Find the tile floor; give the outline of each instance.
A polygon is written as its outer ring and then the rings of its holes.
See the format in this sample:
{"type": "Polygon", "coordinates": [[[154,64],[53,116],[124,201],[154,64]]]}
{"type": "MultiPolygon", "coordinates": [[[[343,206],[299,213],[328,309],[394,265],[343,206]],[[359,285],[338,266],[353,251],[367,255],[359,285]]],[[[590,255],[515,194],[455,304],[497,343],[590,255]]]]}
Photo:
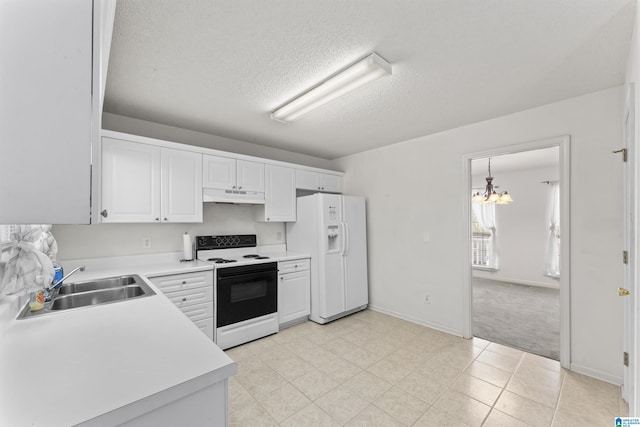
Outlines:
{"type": "Polygon", "coordinates": [[[325,325],[306,322],[284,330],[277,334],[226,351],[238,364],[238,375],[230,379],[230,426],[385,426],[612,426],[614,417],[627,415],[628,409],[620,397],[619,387],[562,369],[556,361],[479,339],[465,340],[370,310],[366,310],[325,325]]]}

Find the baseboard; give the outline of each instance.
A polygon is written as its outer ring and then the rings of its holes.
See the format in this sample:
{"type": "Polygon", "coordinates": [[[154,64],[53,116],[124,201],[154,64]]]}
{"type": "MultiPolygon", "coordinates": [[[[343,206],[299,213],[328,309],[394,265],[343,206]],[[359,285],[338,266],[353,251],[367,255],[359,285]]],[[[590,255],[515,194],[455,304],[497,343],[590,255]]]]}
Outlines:
{"type": "Polygon", "coordinates": [[[409,316],[390,310],[377,306],[369,304],[369,309],[398,318],[427,327],[442,332],[459,337],[463,337],[462,331],[453,329],[436,323],[429,322],[409,316]]]}
{"type": "Polygon", "coordinates": [[[623,381],[622,377],[614,375],[598,370],[594,369],[578,364],[572,363],[570,369],[571,371],[601,380],[612,384],[617,386],[621,386],[623,381]]]}
{"type": "Polygon", "coordinates": [[[554,289],[559,289],[559,284],[550,284],[542,282],[531,281],[511,278],[495,277],[488,276],[482,275],[474,275],[473,278],[483,279],[501,282],[510,283],[528,286],[547,288],[554,289]]]}

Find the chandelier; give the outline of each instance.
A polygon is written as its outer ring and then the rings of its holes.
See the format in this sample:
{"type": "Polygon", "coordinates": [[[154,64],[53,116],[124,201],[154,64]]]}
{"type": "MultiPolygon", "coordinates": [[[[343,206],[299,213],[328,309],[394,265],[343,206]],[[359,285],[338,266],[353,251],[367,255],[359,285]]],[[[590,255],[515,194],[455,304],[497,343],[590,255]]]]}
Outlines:
{"type": "Polygon", "coordinates": [[[489,158],[488,165],[488,172],[489,176],[485,178],[487,183],[484,193],[478,192],[472,195],[472,203],[481,203],[485,204],[489,203],[502,204],[508,204],[513,201],[511,197],[507,191],[501,193],[497,193],[494,186],[492,182],[493,178],[491,175],[491,158],[489,158]]]}

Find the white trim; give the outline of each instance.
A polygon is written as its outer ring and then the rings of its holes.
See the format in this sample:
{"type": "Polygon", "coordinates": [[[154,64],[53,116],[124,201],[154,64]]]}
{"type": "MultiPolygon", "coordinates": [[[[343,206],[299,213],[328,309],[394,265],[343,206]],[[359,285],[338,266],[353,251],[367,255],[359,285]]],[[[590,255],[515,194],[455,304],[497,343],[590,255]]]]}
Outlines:
{"type": "Polygon", "coordinates": [[[454,329],[437,323],[427,322],[423,320],[409,316],[390,310],[381,307],[375,306],[370,304],[368,307],[369,309],[401,319],[442,332],[459,337],[463,337],[462,331],[458,329],[454,329]]]}
{"type": "Polygon", "coordinates": [[[499,147],[463,155],[463,171],[464,187],[461,193],[462,209],[462,235],[465,240],[461,257],[462,267],[466,274],[463,279],[462,303],[463,307],[462,313],[463,337],[472,338],[472,290],[471,283],[472,279],[471,256],[471,199],[468,195],[472,193],[471,176],[471,159],[488,157],[559,146],[560,156],[559,162],[561,199],[560,204],[561,212],[560,225],[563,232],[561,250],[560,306],[560,364],[565,368],[569,368],[571,362],[570,289],[570,244],[571,240],[570,231],[570,135],[561,135],[546,139],[499,147]]]}
{"type": "Polygon", "coordinates": [[[601,380],[614,385],[619,386],[622,384],[622,377],[614,375],[595,369],[590,368],[579,364],[572,363],[569,369],[574,372],[588,376],[596,379],[601,380]]]}

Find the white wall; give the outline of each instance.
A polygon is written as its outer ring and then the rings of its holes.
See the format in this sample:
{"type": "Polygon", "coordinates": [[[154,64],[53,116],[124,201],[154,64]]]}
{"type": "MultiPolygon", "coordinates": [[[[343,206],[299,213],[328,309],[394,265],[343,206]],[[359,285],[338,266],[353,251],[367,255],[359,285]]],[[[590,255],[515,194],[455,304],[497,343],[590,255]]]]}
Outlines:
{"type": "Polygon", "coordinates": [[[621,236],[621,220],[620,161],[610,153],[620,145],[623,88],[617,87],[541,107],[338,159],[335,163],[346,172],[345,185],[347,193],[365,195],[368,200],[368,217],[370,300],[372,307],[424,324],[462,335],[463,281],[468,267],[460,263],[467,244],[463,237],[462,193],[466,187],[463,181],[463,154],[566,134],[571,134],[571,273],[571,363],[573,368],[613,382],[621,382],[622,370],[620,361],[622,306],[616,290],[623,276],[620,260],[621,236]],[[431,305],[423,302],[426,293],[431,295],[431,305]]]}
{"type": "MultiPolygon", "coordinates": [[[[496,205],[496,219],[499,256],[499,271],[473,270],[473,276],[477,277],[535,286],[558,287],[560,281],[544,275],[545,261],[545,251],[547,243],[548,228],[547,211],[548,186],[540,181],[559,180],[559,168],[557,167],[533,168],[506,172],[494,173],[494,184],[500,186],[499,191],[507,190],[515,201],[508,205],[496,205]]],[[[487,171],[477,171],[473,169],[472,186],[485,188],[487,171]]]]}
{"type": "Polygon", "coordinates": [[[285,230],[284,223],[263,223],[254,221],[254,205],[239,205],[204,203],[203,223],[195,224],[108,224],[86,225],[54,225],[52,232],[59,245],[58,260],[145,254],[182,251],[182,234],[187,231],[193,238],[198,235],[237,234],[257,234],[258,245],[285,244],[285,230]],[[152,248],[144,249],[142,245],[143,237],[151,237],[152,248]]]}
{"type": "Polygon", "coordinates": [[[331,169],[333,165],[331,161],[321,158],[292,152],[219,136],[156,123],[108,113],[103,113],[103,129],[117,131],[174,142],[215,149],[241,154],[254,156],[320,168],[331,169]]]}

